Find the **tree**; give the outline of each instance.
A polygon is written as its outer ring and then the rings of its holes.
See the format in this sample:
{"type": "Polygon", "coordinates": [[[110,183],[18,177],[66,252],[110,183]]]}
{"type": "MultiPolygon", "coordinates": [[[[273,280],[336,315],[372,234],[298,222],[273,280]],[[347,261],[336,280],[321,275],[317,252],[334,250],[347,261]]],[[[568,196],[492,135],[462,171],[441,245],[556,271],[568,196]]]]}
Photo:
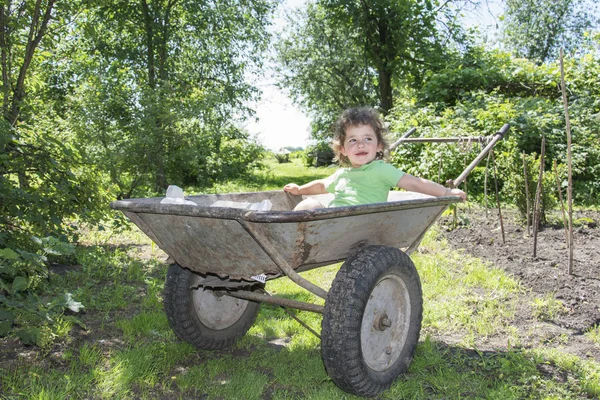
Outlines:
{"type": "Polygon", "coordinates": [[[585,31],[598,26],[597,4],[589,0],[506,0],[505,19],[503,28],[504,42],[511,51],[518,57],[524,57],[539,63],[557,59],[558,50],[561,46],[567,51],[577,50],[583,40],[585,31]]]}
{"type": "MultiPolygon", "coordinates": [[[[72,42],[63,49],[67,53],[77,52],[83,56],[69,60],[70,73],[83,76],[74,93],[76,130],[86,145],[86,153],[110,172],[113,181],[119,185],[122,197],[148,190],[155,193],[163,192],[168,183],[205,185],[222,176],[228,161],[221,159],[222,149],[234,143],[238,151],[255,153],[255,146],[249,143],[247,149],[240,141],[247,142],[248,135],[236,127],[235,121],[251,112],[244,104],[258,92],[246,79],[249,69],[260,66],[268,37],[265,29],[274,4],[272,0],[242,1],[189,2],[178,0],[144,0],[140,1],[99,1],[98,9],[86,15],[72,42]]],[[[246,168],[251,169],[254,163],[249,161],[246,168]]]]}
{"type": "Polygon", "coordinates": [[[296,11],[288,21],[288,29],[283,38],[276,46],[279,64],[277,71],[280,77],[280,86],[289,91],[293,100],[298,103],[313,117],[312,128],[313,137],[324,140],[335,117],[344,109],[350,106],[373,104],[377,103],[376,76],[361,48],[357,46],[358,39],[354,37],[359,33],[342,26],[338,26],[328,19],[324,9],[320,5],[309,4],[306,9],[296,11]]]}
{"type": "Polygon", "coordinates": [[[92,168],[83,169],[79,152],[69,141],[70,133],[59,119],[55,119],[54,103],[46,101],[47,88],[42,84],[44,67],[52,57],[55,46],[73,14],[73,9],[81,6],[78,1],[57,3],[53,0],[20,1],[19,3],[4,0],[0,6],[0,30],[2,86],[2,118],[0,122],[0,247],[17,242],[26,243],[32,234],[41,235],[65,233],[63,222],[66,217],[85,214],[89,216],[95,214],[104,202],[99,196],[92,168]],[[91,203],[97,200],[97,205],[91,203]]]}
{"type": "Polygon", "coordinates": [[[437,38],[437,18],[439,10],[434,2],[428,1],[402,0],[397,1],[387,0],[322,0],[321,3],[333,25],[353,30],[355,34],[352,38],[357,46],[362,49],[370,65],[377,72],[377,85],[381,110],[386,114],[393,106],[393,82],[394,78],[404,82],[421,83],[423,71],[439,61],[444,51],[437,38]]]}

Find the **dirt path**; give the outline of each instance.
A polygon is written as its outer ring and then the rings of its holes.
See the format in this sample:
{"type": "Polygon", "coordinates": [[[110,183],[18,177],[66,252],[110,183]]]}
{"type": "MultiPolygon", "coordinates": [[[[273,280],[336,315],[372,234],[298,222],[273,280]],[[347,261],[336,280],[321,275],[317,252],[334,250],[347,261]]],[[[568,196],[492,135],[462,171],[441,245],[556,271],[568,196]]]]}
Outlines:
{"type": "MultiPolygon", "coordinates": [[[[505,243],[503,243],[497,210],[490,210],[487,217],[483,209],[472,208],[459,213],[468,222],[457,229],[446,231],[445,235],[452,248],[461,249],[478,258],[492,262],[495,267],[502,269],[519,280],[526,289],[526,301],[520,301],[514,323],[523,334],[525,343],[533,345],[537,342],[548,343],[554,341],[567,351],[585,357],[591,357],[600,361],[600,350],[582,335],[600,322],[600,229],[598,225],[600,213],[592,211],[574,212],[574,220],[584,218],[588,223],[574,228],[574,266],[572,275],[567,274],[568,250],[565,243],[565,229],[561,226],[545,227],[538,232],[537,247],[537,257],[533,257],[533,230],[529,236],[525,227],[517,223],[517,212],[502,210],[505,234],[505,243]],[[561,304],[555,314],[535,319],[532,315],[534,299],[546,299],[553,295],[561,304]]],[[[452,220],[449,216],[439,221],[448,227],[452,220]]]]}

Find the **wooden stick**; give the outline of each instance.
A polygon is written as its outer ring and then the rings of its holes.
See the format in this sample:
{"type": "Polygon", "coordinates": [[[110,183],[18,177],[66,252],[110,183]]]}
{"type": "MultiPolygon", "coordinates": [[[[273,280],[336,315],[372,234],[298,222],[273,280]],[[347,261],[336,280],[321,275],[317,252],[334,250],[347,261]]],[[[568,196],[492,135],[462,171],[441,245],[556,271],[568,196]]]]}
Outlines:
{"type": "Polygon", "coordinates": [[[466,177],[478,164],[487,154],[495,145],[499,140],[501,140],[508,131],[510,127],[510,124],[505,124],[500,130],[493,135],[491,140],[486,146],[483,150],[471,163],[461,174],[461,175],[452,181],[451,187],[455,188],[463,182],[466,177]]]}
{"type": "Polygon", "coordinates": [[[527,168],[527,166],[525,152],[522,153],[523,159],[524,176],[525,182],[525,189],[526,201],[526,205],[527,235],[530,236],[530,211],[529,190],[527,168]]]}
{"type": "Polygon", "coordinates": [[[543,186],[542,184],[544,169],[545,143],[545,135],[543,135],[542,138],[539,173],[538,182],[536,192],[536,196],[534,206],[534,223],[533,230],[534,234],[533,257],[536,258],[537,248],[537,236],[540,223],[541,206],[542,190],[543,186]]]}
{"type": "Polygon", "coordinates": [[[484,180],[484,203],[485,207],[486,219],[488,218],[488,208],[487,187],[487,182],[488,178],[489,164],[491,153],[491,151],[488,155],[486,163],[485,175],[484,180]]]}
{"type": "Polygon", "coordinates": [[[494,152],[492,148],[491,152],[491,156],[494,169],[495,190],[496,194],[496,199],[499,216],[501,231],[502,236],[503,244],[505,244],[505,234],[504,230],[503,221],[499,196],[498,182],[497,175],[497,170],[494,156],[494,152]]]}
{"type": "Polygon", "coordinates": [[[569,258],[568,273],[570,276],[573,272],[573,226],[572,203],[572,176],[571,131],[568,109],[568,103],[566,95],[564,72],[563,54],[563,50],[561,47],[560,54],[561,87],[566,122],[567,140],[567,153],[568,175],[567,201],[568,205],[569,227],[569,258]]]}
{"type": "MultiPolygon", "coordinates": [[[[465,178],[464,183],[464,191],[467,195],[468,198],[468,191],[467,178],[465,178]]],[[[466,156],[463,161],[463,165],[465,169],[467,165],[466,162],[466,156]]],[[[467,203],[468,210],[470,211],[470,203],[467,203]]]]}
{"type": "Polygon", "coordinates": [[[554,159],[553,162],[555,177],[557,188],[560,205],[561,207],[563,223],[565,231],[565,236],[567,248],[569,245],[569,232],[566,217],[565,207],[562,195],[558,174],[557,163],[556,159],[554,159]]]}
{"type": "Polygon", "coordinates": [[[441,138],[431,137],[420,137],[418,138],[410,138],[402,139],[400,143],[421,143],[425,142],[430,143],[440,143],[463,142],[477,142],[486,143],[491,139],[488,137],[445,137],[441,138]]]}

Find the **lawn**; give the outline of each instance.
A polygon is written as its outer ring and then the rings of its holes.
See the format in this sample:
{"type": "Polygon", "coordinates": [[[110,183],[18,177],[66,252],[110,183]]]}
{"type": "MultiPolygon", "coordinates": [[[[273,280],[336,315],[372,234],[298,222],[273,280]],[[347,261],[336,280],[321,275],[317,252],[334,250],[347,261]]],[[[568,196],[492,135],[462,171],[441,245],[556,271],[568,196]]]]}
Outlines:
{"type": "MultiPolygon", "coordinates": [[[[200,351],[177,339],[170,328],[162,307],[162,293],[167,267],[165,254],[135,227],[125,231],[85,231],[73,265],[51,272],[44,288],[46,295],[68,292],[86,308],[76,316],[86,329],[66,318],[59,329],[47,328],[47,339],[36,346],[25,346],[13,337],[3,338],[0,360],[0,398],[7,399],[114,399],[355,399],[335,386],[324,370],[318,338],[276,306],[264,305],[250,331],[230,349],[215,351],[200,351]]],[[[424,310],[421,338],[409,371],[379,397],[385,399],[448,399],[471,398],[500,399],[565,399],[598,398],[600,394],[600,363],[562,351],[555,341],[532,346],[519,346],[520,326],[512,325],[516,304],[531,301],[527,290],[520,281],[478,258],[451,249],[444,237],[444,228],[437,224],[427,234],[419,249],[412,256],[423,286],[424,310]],[[497,343],[480,348],[482,342],[497,343]]],[[[326,168],[305,168],[298,160],[282,165],[270,159],[267,170],[259,172],[255,181],[225,183],[214,190],[220,192],[275,190],[290,182],[303,183],[334,172],[326,168]]],[[[284,277],[266,284],[269,292],[303,301],[320,301],[284,277]]],[[[331,265],[303,273],[304,277],[327,290],[341,265],[331,265]]],[[[296,315],[318,333],[321,329],[320,314],[298,311],[296,315]]],[[[598,343],[598,330],[586,336],[587,340],[598,343]]]]}

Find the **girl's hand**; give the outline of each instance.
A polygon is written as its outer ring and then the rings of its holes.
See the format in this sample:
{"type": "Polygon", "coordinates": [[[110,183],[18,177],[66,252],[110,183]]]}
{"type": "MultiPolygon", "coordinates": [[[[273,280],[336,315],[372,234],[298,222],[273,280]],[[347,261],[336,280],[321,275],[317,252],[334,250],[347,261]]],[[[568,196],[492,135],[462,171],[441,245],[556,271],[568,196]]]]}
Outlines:
{"type": "Polygon", "coordinates": [[[292,194],[293,195],[300,195],[299,191],[299,187],[297,184],[293,183],[288,183],[290,184],[285,185],[283,189],[286,192],[288,192],[292,194]]]}
{"type": "Polygon", "coordinates": [[[465,192],[457,188],[453,188],[455,189],[447,189],[445,196],[458,196],[464,201],[466,200],[467,196],[465,192]]]}

